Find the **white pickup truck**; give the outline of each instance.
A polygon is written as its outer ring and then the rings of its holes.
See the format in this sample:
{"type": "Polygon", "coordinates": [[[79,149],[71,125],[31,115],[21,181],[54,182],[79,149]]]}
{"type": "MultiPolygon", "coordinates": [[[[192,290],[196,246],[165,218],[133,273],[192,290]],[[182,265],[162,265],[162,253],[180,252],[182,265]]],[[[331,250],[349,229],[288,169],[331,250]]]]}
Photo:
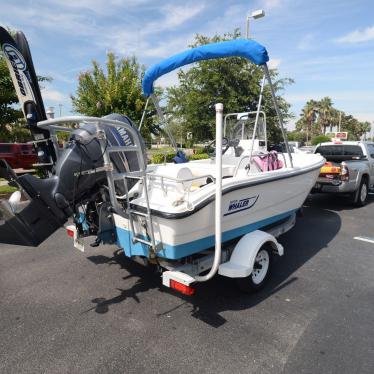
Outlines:
{"type": "Polygon", "coordinates": [[[350,194],[353,203],[358,206],[362,206],[366,203],[368,195],[368,190],[374,186],[374,142],[358,141],[340,141],[338,142],[328,142],[319,144],[313,153],[319,153],[326,159],[326,163],[321,169],[320,174],[314,187],[313,192],[350,194]]]}

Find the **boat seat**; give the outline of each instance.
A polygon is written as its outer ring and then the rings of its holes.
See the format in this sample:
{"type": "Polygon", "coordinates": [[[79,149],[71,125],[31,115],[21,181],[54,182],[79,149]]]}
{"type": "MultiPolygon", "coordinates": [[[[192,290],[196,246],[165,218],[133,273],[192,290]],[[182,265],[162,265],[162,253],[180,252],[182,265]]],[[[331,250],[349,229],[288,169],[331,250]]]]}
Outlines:
{"type": "MultiPolygon", "coordinates": [[[[197,162],[194,166],[193,163],[189,163],[187,167],[191,170],[193,176],[196,177],[203,176],[209,174],[215,177],[215,164],[197,164],[197,162]]],[[[225,178],[233,176],[235,171],[236,166],[235,165],[231,165],[223,164],[222,167],[222,178],[225,178]]]]}

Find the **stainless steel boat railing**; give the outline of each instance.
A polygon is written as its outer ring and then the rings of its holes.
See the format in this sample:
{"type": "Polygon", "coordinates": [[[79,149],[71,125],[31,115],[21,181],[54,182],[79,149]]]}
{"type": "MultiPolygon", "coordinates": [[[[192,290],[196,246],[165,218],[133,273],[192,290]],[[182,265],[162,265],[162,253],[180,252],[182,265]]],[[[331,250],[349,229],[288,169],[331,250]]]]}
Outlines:
{"type": "Polygon", "coordinates": [[[66,131],[70,132],[75,129],[61,125],[71,123],[79,126],[82,123],[91,123],[96,126],[96,134],[93,135],[99,140],[102,153],[104,167],[100,168],[106,172],[107,181],[110,201],[115,212],[121,215],[126,214],[128,215],[134,242],[139,242],[151,246],[151,256],[154,256],[156,252],[156,245],[153,225],[148,193],[147,182],[146,163],[138,132],[128,123],[110,119],[84,116],[71,116],[67,117],[62,117],[39,122],[37,126],[41,128],[47,127],[54,132],[59,131],[66,131]],[[110,157],[110,153],[119,152],[129,152],[127,151],[135,152],[138,162],[139,170],[135,172],[130,172],[114,173],[113,167],[110,157]],[[127,180],[133,178],[141,180],[143,184],[146,204],[146,213],[136,211],[131,208],[127,180]],[[118,129],[123,128],[132,137],[134,145],[128,146],[116,146],[108,147],[106,136],[102,126],[104,125],[118,129]],[[150,241],[146,240],[136,234],[134,219],[136,215],[141,215],[148,222],[150,241]],[[123,207],[118,201],[114,181],[122,178],[124,184],[125,192],[127,203],[126,212],[123,207]]]}
{"type": "MultiPolygon", "coordinates": [[[[214,184],[215,182],[216,184],[216,179],[213,175],[209,174],[206,174],[201,176],[197,176],[190,178],[178,178],[170,176],[160,174],[152,173],[148,172],[147,175],[150,179],[155,178],[160,178],[161,180],[161,187],[165,194],[167,194],[167,191],[165,187],[164,182],[165,179],[173,181],[177,183],[181,183],[184,187],[184,183],[192,182],[198,180],[206,178],[211,178],[214,184]]],[[[190,185],[187,190],[190,191],[191,187],[190,185]]],[[[183,187],[186,189],[188,188],[183,187]]]]}

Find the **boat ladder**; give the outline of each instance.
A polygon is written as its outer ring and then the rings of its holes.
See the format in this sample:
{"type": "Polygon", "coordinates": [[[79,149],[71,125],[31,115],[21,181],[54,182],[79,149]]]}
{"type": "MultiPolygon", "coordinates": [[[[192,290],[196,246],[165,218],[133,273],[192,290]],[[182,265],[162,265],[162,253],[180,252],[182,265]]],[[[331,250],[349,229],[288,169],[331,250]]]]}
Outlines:
{"type": "Polygon", "coordinates": [[[101,142],[104,156],[104,163],[109,166],[106,169],[110,196],[112,204],[117,211],[124,210],[119,202],[115,193],[115,188],[114,181],[122,181],[124,185],[126,200],[126,214],[128,215],[130,235],[132,236],[132,242],[137,243],[138,242],[150,246],[150,257],[154,257],[157,252],[153,223],[148,194],[147,181],[146,164],[142,150],[140,146],[122,146],[108,147],[101,142]],[[131,171],[119,173],[113,172],[113,168],[109,154],[117,152],[127,152],[130,151],[135,151],[137,155],[140,171],[131,171]],[[145,211],[141,211],[134,208],[131,204],[129,196],[129,190],[128,181],[132,179],[139,180],[144,191],[145,205],[145,211]],[[144,235],[138,231],[137,232],[135,221],[139,221],[134,217],[139,217],[141,224],[145,229],[146,235],[144,235]]]}
{"type": "Polygon", "coordinates": [[[124,173],[124,181],[126,193],[127,205],[127,212],[129,219],[132,236],[133,243],[138,242],[150,246],[152,250],[152,254],[156,254],[156,246],[154,234],[153,224],[151,211],[150,207],[149,200],[147,185],[147,176],[145,172],[143,172],[142,175],[134,176],[134,173],[124,173]],[[127,180],[129,179],[138,179],[143,186],[146,205],[146,211],[142,212],[133,208],[131,205],[129,198],[127,180]],[[143,235],[136,232],[134,221],[134,216],[138,216],[141,219],[145,220],[145,228],[147,235],[150,239],[145,239],[143,235]]]}

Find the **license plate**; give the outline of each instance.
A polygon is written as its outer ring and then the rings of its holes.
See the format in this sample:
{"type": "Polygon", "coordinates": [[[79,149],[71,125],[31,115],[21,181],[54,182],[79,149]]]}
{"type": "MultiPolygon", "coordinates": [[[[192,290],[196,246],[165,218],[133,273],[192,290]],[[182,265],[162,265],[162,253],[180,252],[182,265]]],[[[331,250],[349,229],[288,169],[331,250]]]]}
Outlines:
{"type": "Polygon", "coordinates": [[[83,239],[79,237],[77,230],[75,226],[76,225],[69,225],[65,227],[67,231],[69,236],[72,237],[73,237],[73,243],[75,248],[82,252],[84,252],[84,244],[83,239]]]}
{"type": "Polygon", "coordinates": [[[82,239],[75,236],[74,239],[74,247],[79,250],[79,251],[84,252],[84,243],[82,239]]]}

